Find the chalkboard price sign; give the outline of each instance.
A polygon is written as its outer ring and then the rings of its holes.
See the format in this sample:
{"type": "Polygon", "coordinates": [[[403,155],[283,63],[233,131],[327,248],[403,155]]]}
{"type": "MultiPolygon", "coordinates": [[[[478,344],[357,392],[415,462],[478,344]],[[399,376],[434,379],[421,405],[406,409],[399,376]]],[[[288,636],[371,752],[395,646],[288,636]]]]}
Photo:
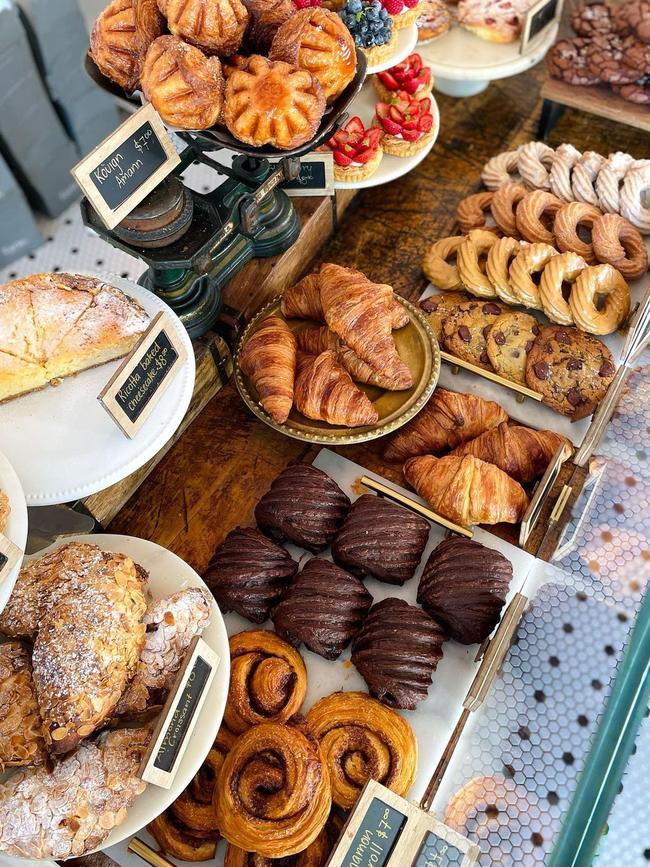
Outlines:
{"type": "Polygon", "coordinates": [[[13,571],[22,558],[22,552],[12,541],[2,534],[0,534],[0,585],[13,571]]]}
{"type": "Polygon", "coordinates": [[[356,867],[385,867],[407,820],[405,815],[378,798],[373,798],[359,824],[358,829],[349,847],[344,863],[348,862],[356,867]]]}
{"type": "Polygon", "coordinates": [[[530,43],[554,21],[559,21],[562,13],[563,0],[538,0],[540,1],[530,8],[527,13],[522,30],[520,49],[520,53],[524,53],[530,43]]]}
{"type": "Polygon", "coordinates": [[[300,175],[294,180],[283,183],[282,188],[290,197],[318,196],[333,196],[335,192],[334,181],[333,152],[320,152],[305,155],[300,158],[300,175]]]}
{"type": "Polygon", "coordinates": [[[151,105],[147,104],[133,115],[72,169],[73,176],[107,227],[111,229],[133,210],[179,163],[180,159],[159,116],[151,105]]]}

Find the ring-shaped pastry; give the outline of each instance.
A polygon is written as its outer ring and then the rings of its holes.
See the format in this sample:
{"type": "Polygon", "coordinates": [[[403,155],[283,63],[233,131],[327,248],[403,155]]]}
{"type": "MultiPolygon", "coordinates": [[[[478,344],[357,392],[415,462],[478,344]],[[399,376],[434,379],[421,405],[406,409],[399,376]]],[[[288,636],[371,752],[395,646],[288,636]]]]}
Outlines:
{"type": "Polygon", "coordinates": [[[498,240],[495,234],[485,230],[477,229],[470,232],[458,248],[457,260],[459,273],[463,287],[472,294],[478,297],[489,299],[497,297],[495,291],[484,270],[486,257],[490,249],[498,240]]]}
{"type": "Polygon", "coordinates": [[[520,181],[520,176],[518,170],[519,150],[513,150],[500,153],[491,158],[484,166],[481,176],[482,181],[488,190],[495,190],[506,184],[520,181]]]}
{"type": "Polygon", "coordinates": [[[611,153],[601,168],[595,181],[595,188],[599,201],[599,206],[604,212],[613,213],[619,213],[620,207],[620,187],[627,172],[634,162],[634,158],[629,154],[622,152],[611,153]]]}
{"type": "Polygon", "coordinates": [[[567,252],[551,258],[543,270],[539,286],[539,293],[542,304],[543,311],[552,322],[564,325],[574,325],[573,315],[568,302],[568,298],[578,275],[588,266],[585,260],[577,254],[572,252],[567,252]],[[570,285],[569,292],[565,293],[564,288],[566,284],[570,285]]]}
{"type": "Polygon", "coordinates": [[[456,261],[456,257],[459,246],[466,239],[462,234],[441,239],[432,245],[422,259],[422,269],[425,276],[434,286],[447,290],[461,289],[462,283],[456,261]]]}
{"type": "Polygon", "coordinates": [[[642,205],[641,194],[650,188],[650,163],[640,168],[633,168],[627,172],[620,193],[620,214],[644,234],[650,234],[650,205],[642,205]]]}
{"type": "Polygon", "coordinates": [[[648,269],[648,252],[644,241],[639,231],[624,218],[617,214],[607,213],[594,222],[592,238],[595,255],[600,262],[610,264],[619,271],[626,280],[635,279],[642,276],[648,269]]]}
{"type": "Polygon", "coordinates": [[[522,183],[508,183],[494,192],[490,208],[496,224],[503,234],[512,238],[520,238],[516,223],[515,212],[516,206],[529,192],[522,183]]]}
{"type": "Polygon", "coordinates": [[[569,298],[569,304],[576,326],[587,333],[601,335],[612,333],[625,321],[630,309],[630,293],[628,284],[619,272],[608,263],[584,269],[576,280],[569,298]],[[601,308],[599,301],[604,298],[604,302],[601,308]]]}
{"type": "Polygon", "coordinates": [[[585,202],[598,207],[599,200],[595,190],[595,182],[600,170],[603,166],[606,160],[601,154],[593,151],[585,151],[577,162],[575,163],[572,174],[572,189],[575,199],[579,202],[585,202]]]}
{"type": "Polygon", "coordinates": [[[457,220],[461,231],[466,234],[475,229],[482,228],[486,228],[486,212],[489,212],[493,196],[493,193],[488,191],[470,195],[461,200],[457,209],[457,220]]]}
{"type": "Polygon", "coordinates": [[[528,246],[521,251],[511,264],[509,273],[511,290],[517,299],[517,303],[529,308],[543,310],[539,293],[539,289],[532,276],[541,272],[552,257],[558,255],[557,250],[548,244],[536,243],[528,246]]]}
{"type": "Polygon", "coordinates": [[[539,141],[532,141],[521,147],[519,153],[518,168],[523,181],[532,189],[550,190],[549,172],[555,151],[544,143],[539,141]]]}
{"type": "Polygon", "coordinates": [[[509,274],[510,265],[523,249],[522,243],[511,237],[505,237],[498,240],[489,250],[486,265],[486,273],[499,299],[510,305],[516,305],[520,303],[517,297],[512,290],[509,274]]]}
{"type": "Polygon", "coordinates": [[[595,223],[602,215],[599,209],[592,205],[582,202],[574,202],[565,205],[558,210],[555,217],[554,225],[555,243],[562,252],[574,252],[581,256],[588,264],[592,265],[598,262],[592,243],[583,240],[578,232],[580,226],[592,232],[595,223]]]}
{"type": "Polygon", "coordinates": [[[563,204],[561,199],[549,192],[542,190],[535,190],[523,198],[517,206],[515,216],[518,232],[524,239],[531,243],[542,243],[553,244],[555,239],[553,228],[554,217],[563,204]]]}
{"type": "Polygon", "coordinates": [[[549,173],[549,181],[551,192],[566,203],[574,200],[571,182],[571,176],[573,168],[582,155],[573,145],[565,143],[556,148],[549,173]]]}

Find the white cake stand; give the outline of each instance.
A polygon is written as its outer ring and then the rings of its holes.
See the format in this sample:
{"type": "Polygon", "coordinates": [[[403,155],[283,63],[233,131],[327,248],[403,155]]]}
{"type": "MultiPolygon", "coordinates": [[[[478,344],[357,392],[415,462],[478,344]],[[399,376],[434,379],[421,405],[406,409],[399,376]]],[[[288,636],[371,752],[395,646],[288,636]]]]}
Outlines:
{"type": "Polygon", "coordinates": [[[427,64],[431,67],[435,78],[435,89],[447,95],[455,97],[468,97],[482,92],[491,81],[520,74],[540,62],[556,40],[559,25],[553,24],[535,38],[522,55],[519,42],[504,45],[491,43],[460,27],[456,26],[431,43],[418,46],[418,50],[427,64]]]}
{"type": "Polygon", "coordinates": [[[415,23],[408,27],[397,30],[397,42],[394,50],[391,56],[384,61],[375,65],[368,65],[367,71],[367,75],[375,74],[390,68],[400,63],[413,52],[418,38],[418,29],[415,23]]]}

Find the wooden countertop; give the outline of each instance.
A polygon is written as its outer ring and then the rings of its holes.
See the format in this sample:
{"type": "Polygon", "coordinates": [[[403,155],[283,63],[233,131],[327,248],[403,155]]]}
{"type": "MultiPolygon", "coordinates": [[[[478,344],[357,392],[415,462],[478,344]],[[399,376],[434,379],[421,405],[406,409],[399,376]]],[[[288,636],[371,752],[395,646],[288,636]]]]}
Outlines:
{"type": "MultiPolygon", "coordinates": [[[[378,282],[389,282],[403,296],[416,300],[426,284],[420,269],[420,259],[429,242],[452,232],[458,200],[480,188],[480,169],[490,156],[536,137],[536,129],[541,109],[540,89],[544,69],[537,68],[514,78],[493,82],[484,93],[461,101],[436,94],[441,114],[441,133],[433,151],[415,171],[397,182],[361,192],[330,243],[320,252],[319,260],[336,262],[361,269],[378,282]]],[[[309,457],[312,448],[276,433],[248,413],[232,384],[220,391],[177,442],[111,524],[109,530],[150,539],[174,551],[201,573],[216,546],[234,526],[251,523],[253,506],[286,464],[309,457]]],[[[605,153],[622,149],[639,158],[647,156],[647,133],[568,108],[548,140],[552,146],[568,140],[581,150],[592,149],[605,153]]],[[[364,465],[371,467],[377,450],[364,446],[364,465]]],[[[341,453],[358,460],[362,450],[358,447],[341,448],[341,453]]]]}

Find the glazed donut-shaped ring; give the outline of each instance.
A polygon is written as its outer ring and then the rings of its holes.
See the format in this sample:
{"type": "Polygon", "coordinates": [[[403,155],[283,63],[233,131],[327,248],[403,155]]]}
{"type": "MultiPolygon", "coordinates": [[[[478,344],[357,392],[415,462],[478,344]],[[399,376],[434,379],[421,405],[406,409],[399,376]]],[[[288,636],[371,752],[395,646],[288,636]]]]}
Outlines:
{"type": "Polygon", "coordinates": [[[491,158],[485,165],[480,178],[488,190],[495,190],[506,184],[519,181],[520,177],[518,170],[519,150],[513,150],[500,153],[491,158]]]}
{"type": "Polygon", "coordinates": [[[417,768],[417,743],[409,723],[400,714],[362,692],[337,692],[317,702],[308,713],[307,721],[320,743],[321,752],[328,769],[331,781],[333,802],[345,810],[352,810],[369,778],[375,779],[401,796],[407,795],[414,780],[417,768]]]}
{"type": "Polygon", "coordinates": [[[481,298],[496,298],[495,291],[484,270],[484,261],[490,249],[498,239],[494,233],[480,229],[471,231],[459,247],[457,259],[459,273],[463,287],[472,294],[481,298]]]}
{"type": "Polygon", "coordinates": [[[522,250],[522,243],[511,237],[505,237],[498,240],[489,250],[486,262],[486,273],[499,299],[510,305],[517,305],[519,301],[512,291],[509,275],[510,264],[522,250]]]}
{"type": "Polygon", "coordinates": [[[429,248],[422,261],[422,269],[425,276],[433,285],[445,290],[452,290],[462,288],[462,283],[458,270],[457,264],[448,260],[455,259],[459,246],[465,239],[464,234],[440,239],[429,248]]]}
{"type": "Polygon", "coordinates": [[[522,183],[508,183],[494,192],[490,208],[494,219],[497,226],[505,236],[515,238],[519,237],[515,216],[515,209],[518,204],[529,192],[522,183]]]}
{"type": "Polygon", "coordinates": [[[563,325],[572,325],[574,320],[563,289],[566,284],[570,285],[570,292],[577,277],[587,266],[585,260],[576,253],[566,252],[551,258],[543,270],[539,285],[539,293],[544,313],[552,322],[563,325]]]}
{"type": "Polygon", "coordinates": [[[554,155],[554,150],[542,142],[532,141],[521,147],[519,153],[518,168],[523,181],[532,189],[550,190],[549,172],[554,155]]]}
{"type": "Polygon", "coordinates": [[[620,186],[627,172],[634,162],[633,157],[623,152],[617,152],[610,155],[602,166],[595,181],[595,188],[600,208],[605,212],[619,214],[620,206],[620,186]]]}
{"type": "Polygon", "coordinates": [[[608,213],[596,220],[593,227],[592,239],[595,255],[600,262],[610,264],[619,271],[626,280],[636,279],[646,273],[648,269],[648,252],[644,241],[639,231],[624,218],[617,214],[608,213]]]}
{"type": "Polygon", "coordinates": [[[582,202],[574,202],[562,206],[556,213],[554,224],[555,243],[562,252],[574,252],[581,256],[589,264],[594,264],[598,261],[592,244],[582,239],[578,233],[578,228],[582,226],[593,232],[594,224],[602,215],[599,209],[592,205],[582,202]]]}
{"type": "Polygon", "coordinates": [[[563,201],[569,202],[574,200],[571,182],[572,169],[581,156],[581,152],[576,149],[573,145],[566,143],[560,145],[555,151],[551,166],[549,173],[549,181],[551,192],[563,201]]]}
{"type": "Polygon", "coordinates": [[[555,240],[554,233],[552,229],[555,216],[563,204],[561,200],[551,193],[543,190],[537,190],[530,193],[519,202],[516,209],[516,223],[518,231],[523,238],[531,243],[542,243],[553,244],[555,240]]]}
{"type": "Polygon", "coordinates": [[[534,281],[532,275],[541,272],[552,257],[558,255],[555,248],[547,244],[535,243],[524,248],[511,264],[509,274],[512,293],[517,299],[517,303],[529,308],[543,310],[538,287],[534,281]]]}
{"type": "Polygon", "coordinates": [[[599,200],[595,190],[595,181],[599,173],[605,162],[605,158],[601,155],[593,151],[585,151],[579,160],[575,163],[572,174],[572,190],[575,199],[580,202],[585,202],[597,206],[599,205],[599,200]]]}
{"type": "MultiPolygon", "coordinates": [[[[457,221],[462,232],[466,234],[473,229],[480,228],[486,228],[486,212],[489,211],[493,196],[493,192],[481,192],[467,196],[458,204],[457,214],[457,221]]],[[[490,230],[495,232],[495,227],[490,230]]]]}
{"type": "Polygon", "coordinates": [[[644,206],[641,200],[641,196],[644,191],[650,189],[650,163],[641,168],[633,168],[626,173],[620,193],[620,214],[644,234],[650,234],[650,205],[644,206]]]}
{"type": "Polygon", "coordinates": [[[624,322],[630,310],[630,293],[628,285],[620,273],[608,263],[584,269],[576,280],[569,298],[569,304],[576,326],[587,333],[601,335],[612,333],[624,322]],[[601,309],[597,302],[604,297],[604,303],[601,309]]]}
{"type": "Polygon", "coordinates": [[[307,674],[303,658],[293,647],[273,632],[265,630],[251,630],[236,634],[230,638],[231,674],[229,691],[224,718],[226,729],[236,734],[241,734],[253,726],[266,722],[283,722],[299,711],[305,698],[307,686],[307,674]]]}

